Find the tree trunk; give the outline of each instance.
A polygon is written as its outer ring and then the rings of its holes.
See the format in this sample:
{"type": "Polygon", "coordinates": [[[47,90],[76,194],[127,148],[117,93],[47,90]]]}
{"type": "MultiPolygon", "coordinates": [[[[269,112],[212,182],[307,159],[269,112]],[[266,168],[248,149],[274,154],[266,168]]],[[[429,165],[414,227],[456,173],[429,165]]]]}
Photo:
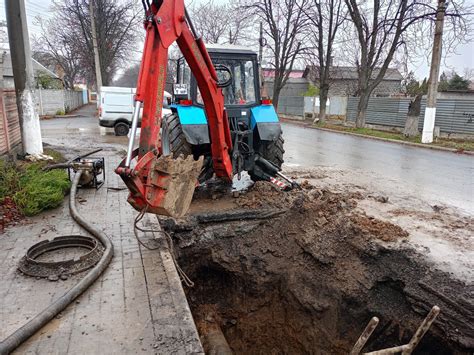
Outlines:
{"type": "Polygon", "coordinates": [[[415,137],[419,135],[418,127],[420,111],[421,111],[421,95],[417,95],[414,100],[410,103],[403,133],[405,137],[415,137]]]}
{"type": "Polygon", "coordinates": [[[319,97],[320,99],[320,106],[319,119],[322,123],[323,122],[326,120],[326,115],[328,94],[328,89],[326,88],[321,88],[319,97]]]}
{"type": "Polygon", "coordinates": [[[368,90],[361,90],[360,95],[358,106],[358,110],[356,120],[356,127],[359,128],[363,128],[365,125],[366,113],[369,101],[370,95],[367,91],[368,90]]]}
{"type": "Polygon", "coordinates": [[[273,93],[272,102],[275,109],[275,111],[277,111],[279,100],[280,90],[282,89],[279,89],[275,80],[274,84],[273,93]]]}

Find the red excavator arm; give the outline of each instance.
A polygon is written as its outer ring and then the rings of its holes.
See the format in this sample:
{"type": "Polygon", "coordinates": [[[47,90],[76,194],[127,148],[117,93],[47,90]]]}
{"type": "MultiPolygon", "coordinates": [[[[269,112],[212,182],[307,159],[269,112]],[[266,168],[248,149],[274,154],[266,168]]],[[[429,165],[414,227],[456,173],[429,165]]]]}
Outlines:
{"type": "Polygon", "coordinates": [[[153,1],[151,5],[143,0],[146,13],[145,27],[146,37],[135,99],[135,105],[128,154],[116,170],[130,190],[129,201],[136,210],[175,216],[183,215],[188,209],[196,181],[196,170],[198,174],[201,166],[190,157],[186,163],[180,165],[170,157],[163,157],[160,133],[164,89],[167,67],[169,46],[176,41],[190,68],[197,81],[204,103],[210,133],[213,168],[217,176],[231,181],[233,174],[230,153],[232,145],[228,121],[224,107],[224,98],[221,90],[218,86],[218,77],[202,39],[197,36],[184,6],[184,0],[171,0],[153,1]],[[143,109],[139,147],[133,151],[135,134],[141,105],[143,109]],[[137,158],[135,166],[131,167],[132,161],[137,158]]]}

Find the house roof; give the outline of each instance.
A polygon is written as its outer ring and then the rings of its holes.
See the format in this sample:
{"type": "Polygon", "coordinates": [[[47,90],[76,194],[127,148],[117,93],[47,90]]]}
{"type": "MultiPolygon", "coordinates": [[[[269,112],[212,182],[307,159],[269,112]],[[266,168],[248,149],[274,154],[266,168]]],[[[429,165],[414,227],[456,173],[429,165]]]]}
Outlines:
{"type": "MultiPolygon", "coordinates": [[[[59,76],[44,66],[32,57],[32,62],[34,71],[36,76],[38,72],[43,72],[50,76],[51,77],[56,79],[60,79],[59,76]]],[[[11,57],[10,53],[7,52],[4,57],[3,66],[3,76],[6,77],[13,77],[13,73],[11,57]]]]}
{"type": "MultiPolygon", "coordinates": [[[[264,68],[262,69],[264,78],[274,78],[275,76],[275,69],[268,68],[264,68]]],[[[305,71],[306,70],[300,70],[294,69],[296,70],[292,70],[289,75],[289,78],[301,78],[305,77],[303,75],[305,71]]]]}
{"type": "Polygon", "coordinates": [[[245,46],[234,45],[228,44],[206,44],[206,49],[210,52],[225,53],[246,54],[251,54],[256,55],[256,52],[250,48],[245,46]]]}
{"type": "MultiPolygon", "coordinates": [[[[356,80],[360,77],[357,68],[358,67],[338,66],[331,66],[330,69],[330,78],[334,79],[347,80],[356,80]]],[[[388,80],[401,81],[403,78],[401,74],[398,69],[392,68],[388,68],[384,76],[384,80],[388,80]]],[[[307,66],[304,72],[303,76],[308,77],[312,80],[317,80],[319,74],[316,66],[307,66]]],[[[373,72],[373,79],[378,75],[380,69],[376,68],[373,72]]]]}

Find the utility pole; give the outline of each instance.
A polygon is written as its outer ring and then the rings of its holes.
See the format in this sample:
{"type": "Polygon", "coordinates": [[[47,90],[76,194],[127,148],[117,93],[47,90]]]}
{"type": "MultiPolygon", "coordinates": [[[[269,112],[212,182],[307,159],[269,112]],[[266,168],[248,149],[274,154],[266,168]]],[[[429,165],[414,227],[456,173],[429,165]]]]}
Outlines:
{"type": "Polygon", "coordinates": [[[5,4],[10,50],[11,59],[16,93],[16,97],[22,138],[23,153],[31,155],[37,155],[43,153],[42,139],[39,118],[36,108],[34,94],[34,74],[31,57],[31,53],[25,8],[25,0],[6,0],[5,4]]]}
{"type": "Polygon", "coordinates": [[[92,39],[94,55],[94,62],[96,77],[96,83],[97,99],[100,103],[100,88],[102,87],[102,83],[101,70],[99,53],[98,49],[97,36],[95,20],[94,9],[94,0],[89,0],[89,6],[91,21],[91,25],[92,39]]]}
{"type": "Polygon", "coordinates": [[[446,0],[438,0],[438,5],[436,17],[434,39],[430,72],[428,87],[426,109],[425,109],[423,130],[422,135],[422,143],[432,143],[435,123],[437,94],[442,50],[442,39],[445,13],[446,11],[446,0]]]}

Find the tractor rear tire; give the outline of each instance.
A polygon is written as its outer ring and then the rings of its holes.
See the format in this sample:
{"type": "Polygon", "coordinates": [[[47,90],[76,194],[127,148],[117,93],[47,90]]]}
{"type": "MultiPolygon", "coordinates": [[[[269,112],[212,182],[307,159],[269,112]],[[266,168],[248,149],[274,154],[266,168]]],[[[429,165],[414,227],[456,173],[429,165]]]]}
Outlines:
{"type": "MultiPolygon", "coordinates": [[[[272,163],[280,169],[282,167],[284,160],[284,140],[281,132],[278,138],[274,141],[261,141],[260,146],[257,150],[257,153],[267,160],[272,163]]],[[[258,181],[262,179],[251,172],[248,173],[253,181],[258,181]]]]}
{"type": "Polygon", "coordinates": [[[193,155],[192,148],[191,144],[188,143],[185,137],[178,115],[176,113],[172,113],[163,117],[163,132],[162,136],[163,152],[166,155],[172,155],[173,158],[177,158],[181,155],[186,156],[193,155]]]}
{"type": "MultiPolygon", "coordinates": [[[[163,118],[162,142],[163,152],[164,155],[172,155],[173,158],[178,158],[181,154],[185,157],[190,155],[197,159],[197,158],[193,153],[192,145],[188,143],[184,134],[178,115],[176,113],[171,113],[163,118]]],[[[198,179],[200,183],[204,182],[212,177],[214,173],[212,167],[212,161],[209,156],[204,158],[202,171],[198,179]]]]}

